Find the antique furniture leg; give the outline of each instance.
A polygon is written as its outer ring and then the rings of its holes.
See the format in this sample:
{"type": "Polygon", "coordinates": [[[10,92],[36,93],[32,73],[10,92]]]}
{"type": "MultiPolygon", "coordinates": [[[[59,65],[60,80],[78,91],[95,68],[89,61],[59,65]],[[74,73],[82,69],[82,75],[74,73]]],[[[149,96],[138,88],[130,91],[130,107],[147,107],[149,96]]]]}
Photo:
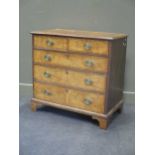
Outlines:
{"type": "Polygon", "coordinates": [[[31,109],[34,113],[37,109],[37,103],[36,103],[32,101],[31,102],[31,109]]]}
{"type": "Polygon", "coordinates": [[[109,119],[104,118],[100,117],[92,116],[92,118],[97,120],[99,124],[99,127],[102,129],[107,129],[109,124],[109,119]]]}

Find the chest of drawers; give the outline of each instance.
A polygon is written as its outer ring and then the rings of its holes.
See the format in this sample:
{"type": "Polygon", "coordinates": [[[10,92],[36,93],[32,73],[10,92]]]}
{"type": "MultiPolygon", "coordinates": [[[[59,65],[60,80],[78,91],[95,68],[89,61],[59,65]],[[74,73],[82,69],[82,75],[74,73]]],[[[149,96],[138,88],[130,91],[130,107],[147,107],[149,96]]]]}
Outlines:
{"type": "Polygon", "coordinates": [[[123,101],[123,85],[124,81],[125,59],[127,40],[127,35],[101,32],[93,32],[58,29],[52,29],[50,30],[36,31],[32,32],[32,42],[33,64],[32,75],[33,73],[33,96],[31,103],[32,110],[35,111],[39,105],[47,105],[62,109],[84,114],[89,115],[94,119],[98,120],[100,127],[106,129],[115,111],[122,111],[123,101]]]}

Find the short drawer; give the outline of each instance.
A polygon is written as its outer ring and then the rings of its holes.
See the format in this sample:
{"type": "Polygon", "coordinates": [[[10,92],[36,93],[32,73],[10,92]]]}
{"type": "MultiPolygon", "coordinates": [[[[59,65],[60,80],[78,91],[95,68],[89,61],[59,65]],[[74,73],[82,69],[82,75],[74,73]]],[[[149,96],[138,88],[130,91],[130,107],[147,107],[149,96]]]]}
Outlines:
{"type": "Polygon", "coordinates": [[[64,88],[60,87],[47,85],[38,83],[35,82],[34,85],[34,97],[39,99],[48,101],[53,102],[55,102],[61,104],[66,104],[66,90],[64,88]]]}
{"type": "Polygon", "coordinates": [[[74,87],[86,89],[86,90],[99,91],[104,93],[105,92],[106,84],[106,75],[101,75],[90,73],[85,73],[73,71],[68,71],[68,78],[67,78],[69,85],[74,87]]]}
{"type": "Polygon", "coordinates": [[[83,56],[75,54],[66,54],[55,52],[50,51],[50,52],[39,50],[34,50],[34,62],[36,63],[56,65],[68,67],[82,69],[86,69],[92,71],[103,72],[107,72],[108,64],[108,58],[103,57],[87,56],[83,56]]]}
{"type": "Polygon", "coordinates": [[[88,110],[86,111],[91,111],[99,113],[103,113],[104,109],[105,96],[100,94],[92,93],[85,92],[74,90],[69,90],[68,97],[67,105],[81,109],[88,110]]]}
{"type": "Polygon", "coordinates": [[[45,49],[49,49],[60,50],[65,51],[67,48],[67,40],[64,38],[60,37],[44,36],[43,36],[38,35],[34,36],[34,48],[45,49]]]}
{"type": "Polygon", "coordinates": [[[69,39],[69,50],[72,51],[84,53],[100,54],[108,55],[108,41],[99,40],[85,39],[71,39],[73,38],[69,39]]]}
{"type": "Polygon", "coordinates": [[[34,52],[34,62],[37,63],[48,65],[55,65],[66,66],[70,66],[69,59],[68,61],[68,56],[66,54],[50,51],[36,50],[32,51],[34,52]]]}
{"type": "Polygon", "coordinates": [[[36,80],[48,82],[50,83],[51,82],[57,83],[64,84],[67,82],[67,75],[65,70],[61,70],[56,68],[44,67],[45,66],[34,65],[34,79],[36,80]]]}

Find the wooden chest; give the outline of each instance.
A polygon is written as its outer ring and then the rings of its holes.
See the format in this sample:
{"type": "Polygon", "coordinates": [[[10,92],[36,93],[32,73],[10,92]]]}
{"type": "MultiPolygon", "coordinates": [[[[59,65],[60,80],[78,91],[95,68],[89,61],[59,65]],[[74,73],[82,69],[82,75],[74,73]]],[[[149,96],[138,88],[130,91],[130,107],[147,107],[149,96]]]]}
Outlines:
{"type": "Polygon", "coordinates": [[[36,31],[32,33],[32,37],[33,69],[33,88],[32,109],[34,112],[39,105],[49,105],[54,107],[72,111],[92,116],[93,119],[97,119],[101,128],[107,128],[110,121],[115,111],[122,111],[123,101],[123,87],[124,79],[125,59],[127,40],[127,35],[101,32],[92,32],[71,30],[55,29],[50,30],[36,31]]]}

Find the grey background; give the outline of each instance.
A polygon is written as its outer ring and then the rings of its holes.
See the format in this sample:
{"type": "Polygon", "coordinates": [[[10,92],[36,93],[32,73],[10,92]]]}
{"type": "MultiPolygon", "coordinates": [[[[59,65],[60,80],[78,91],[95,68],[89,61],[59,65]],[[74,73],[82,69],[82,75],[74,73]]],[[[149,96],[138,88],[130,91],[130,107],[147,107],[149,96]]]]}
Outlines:
{"type": "MultiPolygon", "coordinates": [[[[49,28],[61,28],[76,29],[96,31],[119,32],[128,34],[128,41],[126,61],[125,84],[124,91],[134,92],[134,58],[134,25],[134,0],[20,0],[20,52],[19,56],[20,56],[19,62],[20,68],[20,83],[32,83],[32,72],[31,68],[32,62],[31,39],[31,35],[28,33],[33,30],[37,30],[49,28]]],[[[27,87],[20,84],[20,93],[22,94],[26,91],[23,91],[23,87],[27,87]]],[[[128,95],[133,95],[132,97],[133,99],[134,94],[126,92],[124,93],[128,95]]],[[[24,89],[29,89],[28,87],[24,89]]]]}

